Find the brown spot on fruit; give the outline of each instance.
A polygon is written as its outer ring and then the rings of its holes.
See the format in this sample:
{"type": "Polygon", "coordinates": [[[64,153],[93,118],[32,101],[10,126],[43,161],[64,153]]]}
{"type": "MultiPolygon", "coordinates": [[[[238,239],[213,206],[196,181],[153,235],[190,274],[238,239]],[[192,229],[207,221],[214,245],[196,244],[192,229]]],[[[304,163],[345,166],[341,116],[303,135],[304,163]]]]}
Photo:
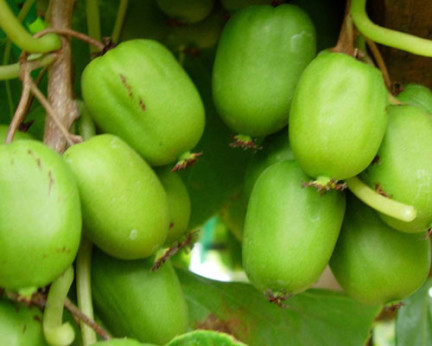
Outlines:
{"type": "Polygon", "coordinates": [[[123,74],[120,74],[120,78],[122,83],[127,90],[130,97],[133,98],[133,93],[131,88],[129,84],[127,83],[126,78],[123,74]]]}
{"type": "Polygon", "coordinates": [[[145,111],[146,110],[146,106],[141,98],[139,100],[140,109],[141,107],[142,111],[145,111]]]}

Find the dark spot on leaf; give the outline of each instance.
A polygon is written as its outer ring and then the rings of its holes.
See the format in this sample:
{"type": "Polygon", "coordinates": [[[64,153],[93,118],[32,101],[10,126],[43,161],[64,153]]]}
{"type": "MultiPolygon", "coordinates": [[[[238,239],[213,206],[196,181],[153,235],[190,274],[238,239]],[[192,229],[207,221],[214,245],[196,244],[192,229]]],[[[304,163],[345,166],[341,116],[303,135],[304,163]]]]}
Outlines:
{"type": "Polygon", "coordinates": [[[170,222],[169,228],[171,228],[169,229],[173,228],[174,224],[173,222],[170,222]]]}
{"type": "Polygon", "coordinates": [[[27,327],[26,323],[25,325],[24,323],[22,333],[25,334],[27,327]]]}
{"type": "MultiPolygon", "coordinates": [[[[232,327],[232,322],[228,321],[223,321],[218,318],[218,317],[211,313],[206,317],[206,319],[200,322],[199,321],[195,327],[195,329],[211,330],[216,331],[217,331],[233,335],[233,331],[237,329],[232,327]]],[[[241,324],[241,321],[238,321],[234,324],[241,324]]]]}

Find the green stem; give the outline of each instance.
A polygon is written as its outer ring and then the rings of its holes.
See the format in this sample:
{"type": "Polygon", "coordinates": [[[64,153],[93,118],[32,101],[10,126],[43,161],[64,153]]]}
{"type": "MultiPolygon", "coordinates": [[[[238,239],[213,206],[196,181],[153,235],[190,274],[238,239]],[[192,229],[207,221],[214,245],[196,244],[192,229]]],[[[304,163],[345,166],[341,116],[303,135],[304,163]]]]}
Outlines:
{"type": "MultiPolygon", "coordinates": [[[[22,22],[27,15],[35,1],[36,0],[27,0],[23,6],[18,14],[17,18],[19,22],[22,22]]],[[[14,111],[14,107],[11,90],[10,83],[6,81],[6,90],[9,109],[10,120],[13,118],[14,111]]],[[[11,40],[7,39],[4,52],[2,65],[8,65],[12,49],[12,44],[11,40]]],[[[3,78],[7,80],[10,78],[3,78]]],[[[17,77],[12,77],[13,79],[17,77]]],[[[1,76],[0,79],[2,80],[1,76]]],[[[19,71],[19,66],[18,69],[19,71]]],[[[1,71],[0,74],[1,75],[1,71]]]]}
{"type": "Polygon", "coordinates": [[[364,183],[357,177],[354,177],[349,179],[345,180],[346,184],[353,194],[366,204],[381,213],[406,222],[411,222],[417,217],[417,210],[412,206],[401,203],[381,195],[364,183]]]}
{"type": "Polygon", "coordinates": [[[373,23],[366,14],[366,0],[352,0],[350,12],[354,22],[360,32],[371,40],[384,45],[406,51],[415,54],[428,57],[432,57],[432,41],[404,33],[382,27],[373,23]]]}
{"type": "MultiPolygon", "coordinates": [[[[99,4],[98,0],[86,0],[86,6],[87,26],[88,30],[87,31],[89,36],[101,42],[101,28],[100,21],[99,4]]],[[[90,52],[93,53],[97,52],[98,50],[96,47],[90,46],[90,52]]]]}
{"type": "Polygon", "coordinates": [[[43,329],[45,338],[49,344],[61,346],[64,345],[69,345],[73,342],[75,335],[73,328],[70,323],[64,323],[62,322],[64,303],[73,280],[74,275],[72,267],[69,267],[63,274],[53,281],[49,291],[43,316],[43,329]]]}
{"type": "MultiPolygon", "coordinates": [[[[94,321],[91,286],[91,264],[92,244],[90,241],[83,237],[81,241],[80,248],[78,252],[76,263],[77,279],[76,277],[77,290],[78,306],[82,313],[94,321]]],[[[81,322],[81,328],[83,344],[85,346],[90,345],[96,342],[96,335],[95,331],[85,324],[81,322]]]]}
{"type": "Polygon", "coordinates": [[[0,26],[6,34],[10,40],[23,50],[30,53],[45,53],[57,50],[61,47],[61,42],[58,36],[54,34],[49,34],[37,39],[31,36],[14,15],[4,0],[0,0],[0,26]]]}
{"type": "MultiPolygon", "coordinates": [[[[19,63],[15,63],[15,64],[4,65],[0,66],[0,80],[7,80],[17,78],[19,75],[20,64],[19,63]]],[[[55,55],[49,54],[35,59],[33,59],[30,55],[29,60],[37,61],[41,68],[42,67],[46,66],[52,63],[55,59],[55,55]]]]}
{"type": "Polygon", "coordinates": [[[116,44],[119,40],[126,13],[128,5],[128,0],[120,0],[119,6],[115,23],[111,37],[112,41],[116,44]]]}

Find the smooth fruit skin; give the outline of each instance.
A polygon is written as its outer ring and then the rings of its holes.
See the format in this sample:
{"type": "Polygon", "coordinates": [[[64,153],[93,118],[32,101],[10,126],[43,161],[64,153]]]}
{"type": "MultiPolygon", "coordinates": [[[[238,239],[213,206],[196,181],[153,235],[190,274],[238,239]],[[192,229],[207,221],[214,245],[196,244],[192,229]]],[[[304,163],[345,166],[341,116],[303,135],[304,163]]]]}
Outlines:
{"type": "Polygon", "coordinates": [[[76,256],[81,236],[81,210],[77,186],[73,174],[60,155],[42,143],[32,140],[19,140],[6,145],[0,145],[0,287],[13,290],[45,286],[65,271],[72,263],[76,256]]]}
{"type": "Polygon", "coordinates": [[[429,272],[431,251],[430,246],[430,240],[397,231],[384,224],[376,212],[359,201],[355,197],[350,196],[341,233],[330,262],[330,266],[339,283],[350,297],[366,304],[373,305],[379,305],[401,299],[411,294],[419,288],[427,278],[429,272]]]}
{"type": "Polygon", "coordinates": [[[168,232],[165,244],[168,245],[177,240],[188,230],[189,221],[191,212],[191,203],[188,191],[182,179],[178,174],[167,169],[165,169],[157,173],[159,179],[163,186],[167,196],[167,200],[169,209],[170,221],[168,232]]]}
{"type": "Polygon", "coordinates": [[[417,216],[412,222],[404,222],[382,214],[379,215],[388,225],[400,231],[412,233],[428,231],[432,223],[432,120],[429,115],[417,107],[409,105],[388,107],[389,120],[387,129],[376,159],[362,175],[362,179],[373,188],[377,187],[393,199],[415,207],[417,211],[417,216]]]}
{"type": "Polygon", "coordinates": [[[133,339],[127,338],[120,339],[114,338],[115,339],[106,340],[98,342],[91,344],[93,346],[157,346],[154,344],[150,344],[146,343],[144,344],[140,342],[133,339]]]}
{"type": "Polygon", "coordinates": [[[418,84],[407,84],[404,89],[397,97],[402,103],[404,103],[419,107],[427,113],[432,114],[432,93],[430,89],[422,85],[418,84]]]}
{"type": "Polygon", "coordinates": [[[124,42],[87,65],[82,75],[82,95],[93,119],[103,131],[117,135],[128,143],[153,166],[161,166],[175,161],[181,154],[190,150],[197,144],[203,132],[205,120],[204,109],[199,93],[184,70],[172,54],[162,44],[151,40],[137,39],[124,42]]]}
{"type": "Polygon", "coordinates": [[[165,14],[172,18],[174,18],[184,23],[194,23],[199,22],[205,19],[210,13],[213,8],[215,0],[156,0],[159,7],[165,14]]]}
{"type": "MultiPolygon", "coordinates": [[[[26,132],[16,131],[16,132],[14,135],[13,140],[30,139],[35,139],[30,134],[26,132]]],[[[0,124],[0,144],[3,144],[6,138],[8,132],[9,126],[0,124]]]]}
{"type": "Polygon", "coordinates": [[[287,124],[289,109],[295,87],[304,69],[313,58],[315,54],[315,30],[311,21],[306,13],[296,6],[283,4],[275,8],[268,6],[250,6],[234,14],[227,23],[224,28],[218,45],[214,64],[212,86],[215,105],[223,121],[235,132],[256,137],[265,136],[278,131],[287,124]]]}
{"type": "Polygon", "coordinates": [[[339,53],[328,53],[317,56],[305,70],[298,84],[291,107],[289,123],[289,136],[292,149],[295,156],[305,173],[315,178],[323,176],[340,180],[352,177],[364,170],[372,161],[378,150],[386,129],[387,117],[386,108],[388,104],[386,88],[380,71],[347,55],[339,53]]]}
{"type": "Polygon", "coordinates": [[[294,294],[308,288],[317,280],[329,261],[339,233],[345,209],[345,200],[343,194],[333,190],[323,196],[313,187],[303,188],[302,183],[311,179],[302,172],[296,161],[284,161],[268,167],[260,176],[256,182],[250,198],[246,218],[242,244],[243,256],[243,266],[252,284],[262,291],[282,292],[286,294],[294,294]]]}
{"type": "Polygon", "coordinates": [[[65,159],[73,170],[77,181],[82,204],[83,224],[86,236],[100,248],[112,256],[123,259],[135,259],[142,258],[152,255],[165,241],[169,225],[169,212],[166,194],[161,183],[152,169],[135,151],[119,138],[113,135],[106,134],[96,136],[86,141],[71,147],[64,154],[65,159]]]}
{"type": "Polygon", "coordinates": [[[7,346],[44,346],[48,345],[45,341],[42,328],[42,312],[36,307],[28,307],[23,304],[12,303],[5,298],[0,298],[0,330],[1,344],[7,346]]]}
{"type": "Polygon", "coordinates": [[[167,262],[155,272],[150,271],[152,264],[152,259],[132,261],[121,261],[108,256],[100,251],[94,251],[92,265],[92,289],[96,311],[101,320],[116,337],[122,337],[126,336],[144,342],[154,343],[160,345],[165,344],[175,336],[186,332],[188,327],[188,308],[178,278],[170,262],[167,262]]]}

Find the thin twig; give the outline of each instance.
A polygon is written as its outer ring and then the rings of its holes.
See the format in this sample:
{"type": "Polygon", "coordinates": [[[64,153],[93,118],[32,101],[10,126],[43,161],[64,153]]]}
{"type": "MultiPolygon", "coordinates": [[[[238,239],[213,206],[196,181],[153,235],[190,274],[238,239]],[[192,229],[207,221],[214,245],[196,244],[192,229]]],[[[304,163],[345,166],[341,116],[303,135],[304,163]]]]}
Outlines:
{"type": "Polygon", "coordinates": [[[106,331],[96,322],[81,312],[81,310],[67,298],[65,300],[65,308],[74,316],[94,330],[95,332],[105,340],[110,340],[111,338],[107,331],[106,331]]]}
{"type": "Polygon", "coordinates": [[[166,250],[164,254],[159,258],[156,260],[150,271],[154,271],[158,270],[161,266],[182,249],[192,244],[195,236],[199,231],[200,230],[194,230],[186,235],[186,238],[181,242],[177,242],[172,246],[166,250]]]}
{"type": "Polygon", "coordinates": [[[100,50],[103,50],[105,47],[103,43],[81,32],[66,28],[48,28],[38,32],[33,36],[37,38],[49,33],[55,33],[61,35],[73,37],[85,42],[94,46],[100,50]]]}
{"type": "MultiPolygon", "coordinates": [[[[30,100],[30,86],[28,80],[30,77],[30,73],[25,73],[23,81],[23,87],[19,103],[17,107],[11,122],[9,126],[8,132],[4,143],[8,143],[12,142],[15,133],[19,127],[19,126],[24,120],[26,115],[27,107],[30,100]]],[[[27,68],[27,64],[21,67],[26,70],[27,68]]]]}
{"type": "Polygon", "coordinates": [[[382,73],[384,78],[385,84],[388,90],[391,90],[392,83],[390,78],[389,73],[381,53],[378,48],[375,42],[374,42],[366,37],[365,38],[366,42],[368,46],[371,51],[375,61],[378,67],[382,73]]]}
{"type": "MultiPolygon", "coordinates": [[[[65,300],[64,306],[71,314],[75,321],[81,321],[87,325],[91,328],[101,337],[105,340],[110,340],[111,338],[108,332],[103,329],[98,323],[88,317],[80,311],[78,307],[74,304],[67,298],[65,300]]],[[[43,310],[45,307],[47,298],[45,294],[38,292],[35,293],[29,298],[19,295],[18,293],[6,291],[6,297],[11,301],[19,303],[24,304],[28,307],[32,306],[36,306],[43,310]]]]}
{"type": "Polygon", "coordinates": [[[82,141],[79,136],[75,136],[69,133],[57,116],[53,108],[46,97],[43,94],[31,78],[29,78],[28,83],[31,91],[45,109],[48,116],[50,116],[63,135],[69,145],[71,146],[82,141]]]}

